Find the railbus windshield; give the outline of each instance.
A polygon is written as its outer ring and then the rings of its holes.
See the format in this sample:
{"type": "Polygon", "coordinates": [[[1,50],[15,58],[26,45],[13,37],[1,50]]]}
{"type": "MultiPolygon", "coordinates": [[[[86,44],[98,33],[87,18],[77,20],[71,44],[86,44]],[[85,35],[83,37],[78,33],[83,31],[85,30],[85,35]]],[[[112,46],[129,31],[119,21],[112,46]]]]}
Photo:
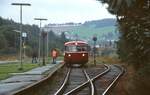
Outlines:
{"type": "Polygon", "coordinates": [[[65,46],[65,51],[74,52],[76,52],[87,51],[88,47],[86,46],[65,46]]]}

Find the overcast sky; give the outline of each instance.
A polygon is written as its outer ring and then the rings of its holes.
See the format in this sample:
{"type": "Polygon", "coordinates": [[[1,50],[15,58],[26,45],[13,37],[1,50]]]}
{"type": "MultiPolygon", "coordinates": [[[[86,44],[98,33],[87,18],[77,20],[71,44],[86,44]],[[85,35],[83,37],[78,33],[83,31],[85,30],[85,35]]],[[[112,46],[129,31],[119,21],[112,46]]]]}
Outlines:
{"type": "Polygon", "coordinates": [[[85,21],[101,19],[106,18],[114,18],[116,17],[112,15],[108,13],[108,12],[105,5],[103,5],[99,2],[95,0],[0,0],[0,16],[4,17],[5,18],[10,18],[17,22],[19,22],[20,10],[19,6],[12,6],[11,3],[20,2],[30,3],[32,5],[30,6],[24,6],[23,9],[23,23],[26,24],[38,24],[38,21],[35,21],[34,18],[42,17],[43,18],[47,18],[48,20],[49,21],[44,21],[43,24],[52,23],[56,23],[75,22],[79,22],[83,23],[85,21]]]}

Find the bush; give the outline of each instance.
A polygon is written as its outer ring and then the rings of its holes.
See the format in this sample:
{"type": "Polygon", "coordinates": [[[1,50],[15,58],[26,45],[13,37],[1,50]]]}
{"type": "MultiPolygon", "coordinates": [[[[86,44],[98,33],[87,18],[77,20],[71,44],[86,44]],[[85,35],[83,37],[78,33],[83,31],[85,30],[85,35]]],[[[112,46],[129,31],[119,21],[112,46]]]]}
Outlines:
{"type": "Polygon", "coordinates": [[[133,76],[128,83],[127,88],[128,88],[127,92],[128,90],[129,95],[150,95],[150,90],[149,92],[150,84],[150,64],[147,65],[137,71],[137,74],[136,72],[134,76],[133,74],[133,76]]]}

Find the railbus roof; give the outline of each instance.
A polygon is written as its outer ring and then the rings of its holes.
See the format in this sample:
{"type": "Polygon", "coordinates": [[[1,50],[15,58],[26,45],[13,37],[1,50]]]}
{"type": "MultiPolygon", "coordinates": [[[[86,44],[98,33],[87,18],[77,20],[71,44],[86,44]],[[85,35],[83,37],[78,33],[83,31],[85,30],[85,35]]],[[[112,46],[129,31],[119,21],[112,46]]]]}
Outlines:
{"type": "Polygon", "coordinates": [[[88,45],[88,43],[84,41],[70,41],[68,42],[67,42],[63,45],[67,46],[74,45],[80,46],[78,45],[88,45]]]}

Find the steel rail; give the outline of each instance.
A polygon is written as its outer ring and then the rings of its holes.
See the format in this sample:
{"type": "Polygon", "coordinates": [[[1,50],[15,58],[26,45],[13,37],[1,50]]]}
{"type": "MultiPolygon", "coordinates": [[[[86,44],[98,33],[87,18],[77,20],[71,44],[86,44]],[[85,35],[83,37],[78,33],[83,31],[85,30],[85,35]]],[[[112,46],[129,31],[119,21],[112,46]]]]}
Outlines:
{"type": "Polygon", "coordinates": [[[99,74],[90,80],[92,81],[92,82],[96,80],[98,78],[110,71],[110,66],[109,66],[105,64],[104,66],[107,68],[105,71],[99,74]]]}
{"type": "Polygon", "coordinates": [[[111,88],[112,88],[115,83],[120,77],[124,72],[124,68],[120,66],[116,65],[115,66],[121,69],[121,71],[118,75],[112,82],[106,89],[102,94],[102,95],[106,95],[111,88]]]}
{"type": "MultiPolygon", "coordinates": [[[[85,70],[85,68],[83,71],[87,79],[88,80],[75,88],[64,94],[65,95],[73,95],[71,94],[76,93],[89,84],[90,80],[89,76],[88,75],[85,70]]],[[[94,86],[92,87],[92,86],[91,84],[91,88],[93,88],[94,88],[94,86]]],[[[92,92],[93,93],[94,89],[92,92]]],[[[95,94],[91,94],[93,95],[95,94]]]]}
{"type": "Polygon", "coordinates": [[[87,78],[90,83],[91,89],[91,94],[89,95],[94,95],[94,91],[95,91],[94,85],[86,71],[85,69],[84,72],[87,78]]]}
{"type": "Polygon", "coordinates": [[[84,82],[84,83],[80,85],[68,92],[63,95],[73,95],[73,93],[77,93],[75,92],[80,91],[80,89],[85,87],[85,85],[86,87],[88,83],[89,85],[89,81],[88,81],[84,82]]]}
{"type": "MultiPolygon", "coordinates": [[[[89,83],[91,84],[90,81],[93,82],[96,79],[103,75],[109,71],[110,71],[110,66],[107,65],[104,66],[108,69],[104,71],[95,77],[87,81],[73,89],[67,93],[63,95],[72,95],[74,93],[81,90],[80,89],[84,88],[85,86],[87,86],[87,84],[89,84],[89,83]]],[[[93,89],[91,92],[92,94],[91,95],[94,95],[94,91],[93,90],[95,90],[93,85],[93,87],[91,86],[91,88],[93,89]]],[[[93,84],[93,83],[92,83],[93,84]]]]}
{"type": "Polygon", "coordinates": [[[62,85],[57,91],[54,95],[62,95],[63,91],[64,91],[65,87],[67,84],[71,70],[70,67],[68,71],[68,72],[62,85]]]}

